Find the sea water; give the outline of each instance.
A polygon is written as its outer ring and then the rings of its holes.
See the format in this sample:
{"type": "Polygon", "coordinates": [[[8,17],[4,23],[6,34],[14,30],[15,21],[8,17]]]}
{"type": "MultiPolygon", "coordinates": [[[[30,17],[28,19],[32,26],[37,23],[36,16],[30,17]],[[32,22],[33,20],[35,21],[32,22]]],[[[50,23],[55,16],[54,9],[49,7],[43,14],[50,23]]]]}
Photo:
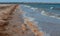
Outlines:
{"type": "Polygon", "coordinates": [[[38,24],[39,29],[47,34],[46,36],[60,36],[60,4],[44,4],[39,3],[35,4],[21,4],[20,6],[22,10],[22,12],[23,10],[25,14],[22,16],[26,17],[30,17],[30,20],[33,21],[34,21],[38,23],[37,26],[38,24]],[[35,20],[33,20],[33,19],[34,19],[35,20]]]}

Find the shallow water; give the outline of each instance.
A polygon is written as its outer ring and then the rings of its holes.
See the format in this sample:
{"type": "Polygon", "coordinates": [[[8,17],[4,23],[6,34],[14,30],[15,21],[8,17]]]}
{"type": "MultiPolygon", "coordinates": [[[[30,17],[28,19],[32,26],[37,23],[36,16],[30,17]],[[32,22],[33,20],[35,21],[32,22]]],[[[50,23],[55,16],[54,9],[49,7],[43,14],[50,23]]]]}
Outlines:
{"type": "MultiPolygon", "coordinates": [[[[35,21],[39,23],[37,24],[39,28],[41,28],[40,30],[44,31],[45,32],[48,33],[50,36],[60,36],[60,19],[57,18],[53,18],[53,17],[46,16],[41,14],[41,11],[43,11],[45,9],[46,12],[48,12],[48,11],[52,13],[55,13],[55,14],[60,14],[60,11],[58,10],[55,11],[55,10],[52,10],[52,9],[50,10],[50,9],[47,9],[47,7],[48,5],[45,5],[46,7],[43,8],[42,6],[45,6],[43,5],[41,6],[42,8],[35,9],[33,7],[29,7],[29,6],[28,7],[24,5],[20,5],[21,9],[22,9],[22,11],[24,11],[26,13],[23,16],[31,17],[31,19],[34,18],[35,20],[32,20],[32,21],[35,21]],[[33,8],[32,10],[31,8],[33,8]],[[45,8],[46,8],[46,9],[45,8]],[[51,12],[52,11],[52,12],[51,12]],[[57,11],[57,12],[56,12],[57,11]]],[[[60,5],[56,5],[55,7],[58,8],[58,6],[60,6],[60,5]],[[57,7],[56,6],[57,6],[57,7]]],[[[52,5],[53,7],[54,5],[52,5]]],[[[51,5],[49,6],[50,7],[51,5]]],[[[38,6],[38,7],[40,7],[38,6]]],[[[36,8],[36,7],[35,7],[36,8]]]]}

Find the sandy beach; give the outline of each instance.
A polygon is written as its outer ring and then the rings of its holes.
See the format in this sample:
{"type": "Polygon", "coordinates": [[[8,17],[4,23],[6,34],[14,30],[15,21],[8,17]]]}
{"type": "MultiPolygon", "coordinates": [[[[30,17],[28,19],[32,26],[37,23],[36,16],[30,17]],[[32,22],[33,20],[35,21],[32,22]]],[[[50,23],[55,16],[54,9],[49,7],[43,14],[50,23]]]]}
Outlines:
{"type": "MultiPolygon", "coordinates": [[[[28,7],[23,4],[3,4],[4,5],[0,4],[1,6],[0,6],[0,34],[1,36],[59,36],[60,35],[60,29],[59,28],[60,28],[60,19],[57,19],[57,18],[52,18],[53,17],[45,16],[45,15],[42,15],[42,12],[41,11],[43,11],[44,8],[42,7],[43,9],[40,8],[38,9],[38,8],[36,9],[34,7],[29,7],[29,6],[28,7]],[[41,9],[40,11],[39,9],[41,9]]],[[[58,14],[59,12],[57,13],[57,12],[52,12],[56,14],[58,14]]],[[[46,7],[46,10],[47,10],[47,7],[46,7]]],[[[51,10],[48,10],[48,11],[51,11],[51,10]]],[[[42,5],[40,5],[41,7],[42,5]]],[[[50,13],[48,15],[50,15],[50,13]]],[[[49,7],[49,4],[48,7],[49,7]]],[[[36,4],[35,5],[36,5],[36,4]]],[[[44,6],[45,6],[45,5],[44,6]]],[[[43,14],[44,14],[44,13],[43,14]]],[[[47,13],[46,13],[47,14],[47,13]]]]}
{"type": "MultiPolygon", "coordinates": [[[[41,36],[42,36],[42,33],[40,33],[39,35],[37,35],[38,33],[35,32],[36,30],[35,29],[33,30],[34,32],[32,32],[31,28],[28,28],[28,26],[27,25],[31,23],[25,24],[24,21],[22,14],[23,14],[22,11],[20,9],[19,5],[13,4],[13,5],[5,5],[5,4],[3,5],[1,4],[1,6],[0,9],[1,11],[0,11],[0,36],[40,36],[40,34],[41,34],[41,36]],[[35,35],[35,33],[37,34],[35,35]],[[8,7],[5,7],[8,6],[8,7]],[[3,9],[2,8],[3,8],[3,9]],[[34,30],[35,30],[35,31],[34,30]]],[[[34,27],[32,26],[32,27],[34,27]]],[[[30,27],[30,26],[29,26],[30,27]]],[[[33,29],[33,28],[32,28],[33,29]]],[[[38,32],[38,31],[37,31],[38,32]]]]}

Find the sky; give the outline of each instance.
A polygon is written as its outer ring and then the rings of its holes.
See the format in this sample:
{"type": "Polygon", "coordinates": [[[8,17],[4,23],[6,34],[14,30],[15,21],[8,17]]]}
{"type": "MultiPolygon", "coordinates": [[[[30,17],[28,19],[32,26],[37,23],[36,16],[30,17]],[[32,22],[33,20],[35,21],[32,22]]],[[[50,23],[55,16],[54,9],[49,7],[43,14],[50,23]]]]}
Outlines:
{"type": "Polygon", "coordinates": [[[53,3],[60,3],[60,0],[0,0],[0,2],[45,2],[48,3],[46,2],[53,3]]]}

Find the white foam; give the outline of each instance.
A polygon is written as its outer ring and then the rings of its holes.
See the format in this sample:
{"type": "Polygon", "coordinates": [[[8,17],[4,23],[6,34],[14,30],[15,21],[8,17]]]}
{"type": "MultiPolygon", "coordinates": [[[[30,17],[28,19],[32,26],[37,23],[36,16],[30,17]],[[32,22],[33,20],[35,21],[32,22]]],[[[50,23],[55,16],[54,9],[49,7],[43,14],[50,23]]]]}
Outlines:
{"type": "Polygon", "coordinates": [[[34,11],[38,9],[38,8],[31,7],[30,9],[32,9],[34,11]]]}
{"type": "Polygon", "coordinates": [[[28,17],[29,21],[34,21],[35,19],[36,18],[28,17]]]}
{"type": "Polygon", "coordinates": [[[53,9],[55,7],[50,7],[50,9],[53,9]]]}
{"type": "Polygon", "coordinates": [[[39,8],[35,8],[27,5],[24,5],[24,6],[33,10],[34,11],[39,8]]]}
{"type": "Polygon", "coordinates": [[[35,19],[35,18],[24,16],[24,19],[28,19],[30,21],[34,21],[35,19]]]}
{"type": "Polygon", "coordinates": [[[30,9],[34,10],[36,8],[31,7],[30,9]]]}
{"type": "Polygon", "coordinates": [[[24,5],[26,7],[30,8],[32,6],[24,5]]]}
{"type": "Polygon", "coordinates": [[[42,11],[41,14],[45,16],[48,16],[53,18],[60,19],[60,17],[56,17],[58,16],[54,14],[55,15],[49,15],[44,11],[42,11]]]}
{"type": "Polygon", "coordinates": [[[46,13],[45,12],[44,9],[41,13],[42,14],[46,13]]]}
{"type": "Polygon", "coordinates": [[[47,16],[47,15],[44,10],[40,13],[43,15],[47,16]]]}

